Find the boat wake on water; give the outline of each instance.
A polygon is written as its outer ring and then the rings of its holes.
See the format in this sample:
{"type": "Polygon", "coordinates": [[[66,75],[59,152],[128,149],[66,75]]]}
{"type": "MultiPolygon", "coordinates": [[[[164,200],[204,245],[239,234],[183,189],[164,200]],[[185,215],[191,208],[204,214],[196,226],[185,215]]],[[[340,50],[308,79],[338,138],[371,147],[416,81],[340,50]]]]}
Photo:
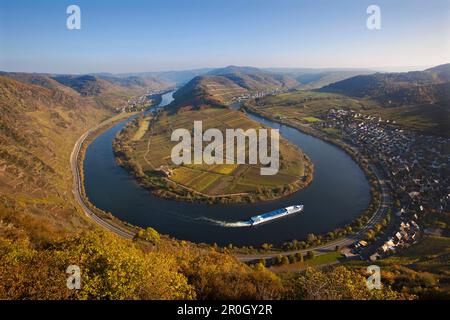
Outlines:
{"type": "Polygon", "coordinates": [[[196,219],[196,220],[200,220],[205,221],[212,224],[224,227],[236,228],[243,227],[251,227],[252,225],[251,221],[242,221],[230,222],[217,220],[205,217],[201,217],[196,219]]]}
{"type": "Polygon", "coordinates": [[[280,209],[279,209],[259,215],[251,217],[248,221],[229,222],[212,219],[205,217],[201,217],[196,219],[206,221],[213,224],[225,227],[249,227],[258,225],[269,222],[273,220],[281,218],[292,215],[299,212],[303,211],[303,205],[295,205],[280,209]]]}

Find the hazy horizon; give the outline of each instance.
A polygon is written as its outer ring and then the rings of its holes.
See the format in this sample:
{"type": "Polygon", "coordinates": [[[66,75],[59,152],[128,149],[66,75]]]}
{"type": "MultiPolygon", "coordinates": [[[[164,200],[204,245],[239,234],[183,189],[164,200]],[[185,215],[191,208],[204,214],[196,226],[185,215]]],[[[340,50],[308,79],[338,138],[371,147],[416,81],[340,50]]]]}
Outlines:
{"type": "MultiPolygon", "coordinates": [[[[309,70],[318,72],[325,71],[358,71],[365,70],[367,71],[393,73],[400,72],[420,71],[437,66],[438,65],[416,66],[396,66],[373,68],[359,67],[352,67],[348,68],[342,67],[301,67],[303,66],[295,67],[266,67],[234,65],[225,65],[221,66],[200,67],[185,69],[177,69],[155,70],[148,70],[125,72],[110,72],[106,71],[86,72],[61,73],[57,72],[42,72],[32,71],[10,70],[0,69],[0,72],[17,73],[53,74],[81,75],[89,75],[110,74],[116,76],[139,74],[154,73],[187,72],[205,69],[206,70],[210,70],[223,68],[231,66],[236,67],[251,67],[263,70],[281,70],[285,69],[287,73],[290,70],[294,71],[299,70],[309,70]]],[[[448,62],[442,64],[448,64],[450,61],[448,62]]]]}

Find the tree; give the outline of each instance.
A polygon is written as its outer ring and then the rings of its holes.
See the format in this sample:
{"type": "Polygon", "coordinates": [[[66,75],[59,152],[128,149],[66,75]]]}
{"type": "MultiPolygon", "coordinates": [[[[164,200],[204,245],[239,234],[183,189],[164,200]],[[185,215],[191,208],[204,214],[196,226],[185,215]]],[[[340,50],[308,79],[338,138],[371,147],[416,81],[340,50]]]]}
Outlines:
{"type": "Polygon", "coordinates": [[[181,268],[182,273],[188,278],[196,293],[196,298],[202,300],[247,299],[273,299],[278,297],[281,291],[281,286],[280,281],[273,273],[268,270],[261,264],[256,264],[253,268],[241,263],[238,263],[233,256],[212,252],[206,254],[194,250],[190,251],[186,251],[181,268]]]}
{"type": "Polygon", "coordinates": [[[289,258],[286,256],[282,256],[281,264],[284,265],[290,264],[289,263],[289,258]]]}
{"type": "Polygon", "coordinates": [[[375,233],[373,229],[369,229],[366,233],[366,238],[369,240],[373,240],[375,236],[375,233]]]}
{"type": "Polygon", "coordinates": [[[275,258],[275,264],[277,265],[281,265],[282,263],[282,257],[281,255],[277,255],[275,258]]]}
{"type": "Polygon", "coordinates": [[[308,234],[307,237],[308,242],[314,242],[316,240],[316,236],[315,235],[311,233],[312,234],[308,234]]]}
{"type": "Polygon", "coordinates": [[[150,227],[148,227],[144,230],[140,229],[136,235],[136,238],[151,242],[152,243],[155,245],[159,243],[160,241],[160,236],[158,232],[154,229],[150,227]]]}
{"type": "Polygon", "coordinates": [[[25,245],[18,247],[6,247],[0,242],[0,298],[9,299],[191,299],[195,297],[195,293],[184,275],[179,272],[179,267],[176,259],[168,255],[153,252],[145,253],[134,243],[107,232],[97,231],[74,236],[54,243],[45,250],[33,250],[25,245]],[[81,290],[68,290],[66,286],[67,268],[71,264],[79,267],[81,271],[81,290]]]}
{"type": "Polygon", "coordinates": [[[383,286],[382,290],[368,290],[366,283],[366,278],[356,271],[350,270],[342,266],[340,266],[329,270],[323,271],[310,268],[302,275],[292,281],[288,296],[289,299],[327,300],[356,300],[379,299],[400,299],[402,296],[389,288],[388,286],[383,286]]]}
{"type": "Polygon", "coordinates": [[[314,251],[308,251],[306,257],[308,258],[306,259],[313,260],[315,258],[315,254],[314,251]]]}
{"type": "Polygon", "coordinates": [[[295,254],[291,254],[293,255],[289,255],[288,260],[289,258],[289,263],[296,263],[297,261],[295,254]]]}

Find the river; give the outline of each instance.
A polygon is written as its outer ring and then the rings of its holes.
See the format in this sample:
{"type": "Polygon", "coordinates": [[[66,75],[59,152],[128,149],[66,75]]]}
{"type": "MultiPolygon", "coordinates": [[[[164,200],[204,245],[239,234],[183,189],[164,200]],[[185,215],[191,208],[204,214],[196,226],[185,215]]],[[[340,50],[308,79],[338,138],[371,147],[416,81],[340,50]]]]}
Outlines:
{"type": "MultiPolygon", "coordinates": [[[[348,223],[360,215],[370,202],[370,186],[362,170],[346,152],[331,144],[287,126],[250,114],[249,117],[266,125],[280,130],[281,135],[292,143],[300,147],[310,158],[314,164],[314,179],[310,186],[283,199],[253,204],[213,205],[180,202],[156,197],[138,185],[134,178],[116,164],[112,147],[112,143],[116,135],[125,125],[127,121],[118,124],[101,134],[88,146],[84,162],[85,178],[85,189],[88,197],[94,205],[111,213],[122,220],[141,227],[151,226],[160,232],[179,239],[223,245],[231,243],[237,245],[260,245],[264,243],[280,244],[285,241],[295,239],[304,240],[309,233],[322,234],[348,223]],[[288,206],[293,204],[302,204],[306,207],[302,213],[255,227],[240,227],[239,221],[244,221],[257,214],[288,206]]],[[[159,107],[163,107],[171,102],[173,92],[165,93],[159,107]]]]}

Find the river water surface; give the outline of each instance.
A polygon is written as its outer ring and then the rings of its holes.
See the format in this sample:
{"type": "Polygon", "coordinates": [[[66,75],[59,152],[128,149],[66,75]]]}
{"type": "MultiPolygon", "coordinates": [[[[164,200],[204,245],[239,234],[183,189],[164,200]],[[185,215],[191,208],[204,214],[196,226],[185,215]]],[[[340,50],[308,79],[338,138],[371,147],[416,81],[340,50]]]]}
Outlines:
{"type": "MultiPolygon", "coordinates": [[[[84,162],[86,193],[94,205],[111,213],[122,220],[143,227],[151,226],[160,232],[180,239],[224,245],[231,243],[238,245],[259,245],[263,243],[279,244],[287,240],[297,239],[302,240],[310,233],[318,234],[325,233],[348,223],[361,214],[370,202],[370,187],[362,170],[352,158],[342,150],[335,146],[294,129],[250,114],[249,117],[266,125],[280,130],[281,135],[292,143],[298,146],[310,157],[315,167],[313,181],[310,186],[283,199],[255,204],[213,205],[180,202],[158,198],[139,186],[133,177],[116,164],[112,147],[112,143],[117,133],[124,127],[127,122],[123,122],[109,129],[96,138],[88,147],[84,162]],[[255,215],[294,204],[302,204],[306,207],[302,213],[255,227],[243,227],[239,221],[244,221],[255,215]]],[[[163,107],[173,100],[171,92],[164,95],[159,107],[163,107]]]]}

